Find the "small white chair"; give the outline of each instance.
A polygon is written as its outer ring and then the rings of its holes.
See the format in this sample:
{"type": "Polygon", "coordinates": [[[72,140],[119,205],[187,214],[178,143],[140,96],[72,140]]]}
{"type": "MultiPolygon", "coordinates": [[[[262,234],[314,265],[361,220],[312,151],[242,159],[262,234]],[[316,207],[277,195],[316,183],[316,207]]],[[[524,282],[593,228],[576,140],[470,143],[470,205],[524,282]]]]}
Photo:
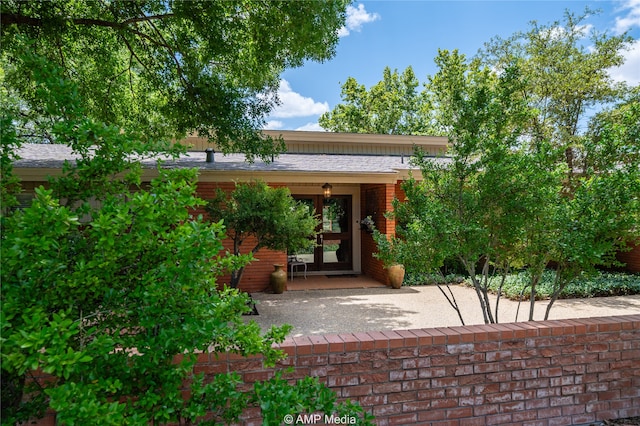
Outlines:
{"type": "Polygon", "coordinates": [[[293,255],[294,256],[288,256],[288,262],[290,270],[290,280],[293,281],[293,278],[294,268],[300,266],[304,267],[304,277],[306,280],[307,268],[307,263],[293,255]]]}

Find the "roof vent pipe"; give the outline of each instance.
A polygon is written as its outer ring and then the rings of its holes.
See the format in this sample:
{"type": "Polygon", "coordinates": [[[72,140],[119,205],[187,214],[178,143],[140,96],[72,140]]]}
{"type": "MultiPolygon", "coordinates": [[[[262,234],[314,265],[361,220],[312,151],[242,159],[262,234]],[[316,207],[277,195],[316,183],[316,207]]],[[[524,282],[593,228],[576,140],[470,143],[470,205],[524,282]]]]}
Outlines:
{"type": "Polygon", "coordinates": [[[208,148],[205,150],[206,154],[206,162],[209,163],[213,163],[214,161],[214,156],[215,150],[212,148],[208,148]]]}

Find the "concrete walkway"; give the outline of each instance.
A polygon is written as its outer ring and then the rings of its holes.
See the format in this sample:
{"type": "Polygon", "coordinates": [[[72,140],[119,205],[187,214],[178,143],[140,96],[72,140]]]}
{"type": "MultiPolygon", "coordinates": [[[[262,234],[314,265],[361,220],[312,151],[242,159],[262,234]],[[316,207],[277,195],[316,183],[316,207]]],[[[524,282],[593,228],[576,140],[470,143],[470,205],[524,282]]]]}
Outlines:
{"type": "MultiPolygon", "coordinates": [[[[290,290],[282,294],[256,293],[252,295],[257,302],[258,315],[245,317],[256,322],[264,329],[285,323],[293,325],[292,336],[348,332],[442,327],[462,325],[458,315],[436,286],[421,286],[393,289],[372,283],[358,282],[359,288],[308,289],[292,290],[296,286],[289,285],[290,290]]],[[[563,319],[633,314],[640,314],[640,295],[584,299],[567,299],[557,301],[551,309],[550,319],[563,319]]],[[[484,322],[478,299],[473,289],[462,285],[454,285],[450,288],[460,307],[466,325],[480,324],[484,322]]],[[[523,302],[518,309],[518,303],[502,298],[498,312],[499,322],[525,321],[528,317],[529,303],[523,302]]],[[[538,301],[535,305],[535,320],[543,319],[548,301],[538,301]]],[[[295,279],[294,284],[305,282],[295,279]]],[[[328,278],[330,282],[339,278],[328,278]]],[[[495,307],[495,297],[491,305],[495,307]]],[[[304,288],[303,283],[298,288],[304,288]]]]}

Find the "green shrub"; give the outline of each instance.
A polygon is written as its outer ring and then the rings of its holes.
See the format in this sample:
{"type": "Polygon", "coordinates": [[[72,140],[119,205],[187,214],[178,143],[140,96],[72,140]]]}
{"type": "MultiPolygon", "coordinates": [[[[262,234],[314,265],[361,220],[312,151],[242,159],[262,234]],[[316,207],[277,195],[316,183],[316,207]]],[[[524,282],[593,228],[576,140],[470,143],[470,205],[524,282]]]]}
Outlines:
{"type": "Polygon", "coordinates": [[[458,284],[464,281],[464,276],[457,274],[449,274],[445,275],[437,274],[421,273],[411,272],[407,271],[404,280],[403,285],[408,286],[421,286],[428,285],[454,283],[458,284]]]}
{"type": "MultiPolygon", "coordinates": [[[[604,272],[599,272],[595,274],[588,274],[584,273],[567,285],[560,294],[559,298],[580,298],[640,294],[640,274],[604,272]]],[[[503,295],[509,299],[530,298],[529,276],[526,270],[518,273],[509,275],[505,281],[502,290],[503,295]]],[[[537,299],[545,299],[550,297],[552,293],[555,274],[553,270],[548,270],[543,273],[540,283],[536,286],[537,299]]],[[[490,282],[490,289],[495,292],[500,282],[500,277],[494,277],[490,282]]]]}

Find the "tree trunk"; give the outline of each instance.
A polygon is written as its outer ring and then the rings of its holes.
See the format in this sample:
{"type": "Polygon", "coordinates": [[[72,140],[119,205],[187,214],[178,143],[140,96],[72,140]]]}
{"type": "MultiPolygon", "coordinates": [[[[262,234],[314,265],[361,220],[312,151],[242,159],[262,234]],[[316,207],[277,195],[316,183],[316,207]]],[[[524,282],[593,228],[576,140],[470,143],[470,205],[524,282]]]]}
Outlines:
{"type": "Polygon", "coordinates": [[[230,287],[235,289],[238,288],[241,279],[244,271],[244,267],[240,268],[240,269],[232,271],[231,276],[231,278],[230,287]]]}
{"type": "Polygon", "coordinates": [[[546,308],[544,320],[548,320],[549,315],[552,307],[555,301],[557,300],[567,283],[561,279],[561,269],[556,269],[556,276],[554,282],[554,290],[551,296],[549,303],[546,308]]]}
{"type": "MultiPolygon", "coordinates": [[[[245,267],[242,267],[238,269],[231,272],[231,280],[230,284],[231,288],[238,288],[244,271],[245,267]]],[[[239,239],[234,239],[234,255],[239,256],[241,255],[241,248],[242,240],[238,238],[239,239]]],[[[259,243],[251,250],[251,254],[254,255],[261,248],[261,244],[259,243]]]]}
{"type": "Polygon", "coordinates": [[[448,296],[439,284],[436,284],[437,287],[441,292],[447,300],[448,302],[457,313],[461,322],[461,325],[465,325],[465,323],[459,306],[451,289],[448,284],[446,285],[447,289],[449,292],[451,297],[448,296]]]}
{"type": "Polygon", "coordinates": [[[481,285],[476,276],[475,272],[476,262],[469,262],[465,259],[461,259],[468,272],[479,301],[483,315],[485,325],[492,322],[488,313],[490,314],[490,307],[487,306],[481,290],[481,285]]]}
{"type": "Polygon", "coordinates": [[[532,278],[531,289],[530,302],[529,317],[529,321],[533,321],[534,316],[535,304],[535,295],[538,278],[534,278],[533,280],[532,278]]]}

